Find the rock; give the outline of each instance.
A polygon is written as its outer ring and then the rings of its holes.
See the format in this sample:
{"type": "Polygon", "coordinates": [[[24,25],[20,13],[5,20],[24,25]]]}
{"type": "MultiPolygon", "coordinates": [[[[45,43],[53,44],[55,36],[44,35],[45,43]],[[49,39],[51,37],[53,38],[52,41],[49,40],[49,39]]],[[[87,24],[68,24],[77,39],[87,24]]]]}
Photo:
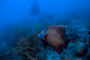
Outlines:
{"type": "Polygon", "coordinates": [[[82,42],[78,42],[76,43],[76,47],[75,51],[77,56],[82,56],[86,55],[87,51],[88,53],[88,48],[86,44],[82,42]]]}

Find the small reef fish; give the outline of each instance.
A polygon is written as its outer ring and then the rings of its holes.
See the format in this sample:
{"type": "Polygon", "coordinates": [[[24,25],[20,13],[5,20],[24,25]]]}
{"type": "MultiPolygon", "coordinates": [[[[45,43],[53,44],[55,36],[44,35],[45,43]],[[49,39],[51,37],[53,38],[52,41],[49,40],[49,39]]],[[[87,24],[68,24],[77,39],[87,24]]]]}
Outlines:
{"type": "Polygon", "coordinates": [[[54,25],[50,26],[47,28],[43,30],[42,30],[40,34],[38,34],[39,39],[40,38],[44,45],[44,46],[46,50],[46,46],[50,46],[53,47],[53,48],[56,52],[61,53],[65,47],[66,49],[67,47],[67,46],[70,40],[67,40],[63,37],[65,37],[65,33],[66,33],[65,27],[69,27],[68,26],[60,25],[54,25]]]}

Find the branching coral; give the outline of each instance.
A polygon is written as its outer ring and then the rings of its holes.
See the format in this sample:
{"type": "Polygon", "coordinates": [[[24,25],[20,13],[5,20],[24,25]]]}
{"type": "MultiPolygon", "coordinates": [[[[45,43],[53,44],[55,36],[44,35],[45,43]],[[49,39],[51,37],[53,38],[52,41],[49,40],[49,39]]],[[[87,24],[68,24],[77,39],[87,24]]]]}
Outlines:
{"type": "Polygon", "coordinates": [[[37,35],[38,34],[33,34],[35,35],[31,35],[26,38],[21,38],[21,40],[19,40],[18,45],[17,47],[11,50],[11,53],[19,56],[23,59],[30,60],[40,60],[40,58],[36,56],[38,52],[39,54],[40,50],[40,45],[39,40],[40,40],[37,35]]]}

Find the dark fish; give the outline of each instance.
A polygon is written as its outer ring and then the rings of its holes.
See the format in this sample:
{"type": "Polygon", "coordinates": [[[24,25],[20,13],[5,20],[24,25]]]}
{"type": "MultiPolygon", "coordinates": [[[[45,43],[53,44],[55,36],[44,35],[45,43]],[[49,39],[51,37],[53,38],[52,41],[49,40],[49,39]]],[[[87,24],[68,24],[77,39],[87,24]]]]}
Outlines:
{"type": "Polygon", "coordinates": [[[63,39],[65,38],[66,29],[65,31],[65,26],[61,25],[53,25],[49,27],[44,31],[44,37],[41,39],[43,43],[45,48],[47,47],[45,46],[49,46],[53,47],[53,49],[59,53],[61,53],[65,47],[66,49],[67,47],[67,46],[70,40],[63,39]]]}

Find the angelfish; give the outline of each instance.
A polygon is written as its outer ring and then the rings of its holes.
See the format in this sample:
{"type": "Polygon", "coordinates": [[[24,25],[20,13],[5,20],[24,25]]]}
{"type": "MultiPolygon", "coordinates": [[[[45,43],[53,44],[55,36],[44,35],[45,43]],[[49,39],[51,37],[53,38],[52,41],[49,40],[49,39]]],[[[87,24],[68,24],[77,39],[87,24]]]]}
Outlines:
{"type": "Polygon", "coordinates": [[[53,25],[51,26],[50,26],[47,28],[41,31],[39,35],[38,33],[38,37],[40,38],[44,45],[44,46],[46,50],[46,46],[51,46],[56,52],[61,53],[65,47],[66,49],[67,47],[67,46],[70,40],[66,40],[65,38],[66,30],[65,28],[69,26],[59,25],[53,25]]]}

